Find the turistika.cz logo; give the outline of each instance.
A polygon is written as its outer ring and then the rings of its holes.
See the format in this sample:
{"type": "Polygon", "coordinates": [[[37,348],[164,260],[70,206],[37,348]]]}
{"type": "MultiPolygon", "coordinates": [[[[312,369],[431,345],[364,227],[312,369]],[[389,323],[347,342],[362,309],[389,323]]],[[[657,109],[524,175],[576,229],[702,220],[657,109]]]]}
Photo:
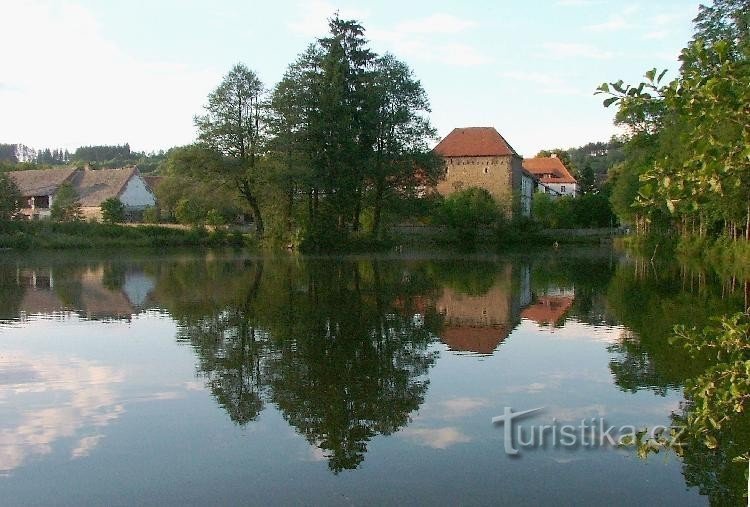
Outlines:
{"type": "Polygon", "coordinates": [[[520,424],[521,420],[543,411],[544,407],[514,412],[511,407],[505,407],[503,414],[492,418],[492,424],[504,426],[504,449],[506,454],[513,456],[519,455],[519,449],[528,448],[584,448],[619,447],[633,443],[645,435],[646,439],[655,439],[664,434],[670,434],[675,439],[680,439],[683,428],[656,426],[647,431],[631,425],[616,426],[608,425],[604,418],[582,418],[579,424],[562,424],[553,417],[551,424],[546,424],[525,426],[520,424]]]}

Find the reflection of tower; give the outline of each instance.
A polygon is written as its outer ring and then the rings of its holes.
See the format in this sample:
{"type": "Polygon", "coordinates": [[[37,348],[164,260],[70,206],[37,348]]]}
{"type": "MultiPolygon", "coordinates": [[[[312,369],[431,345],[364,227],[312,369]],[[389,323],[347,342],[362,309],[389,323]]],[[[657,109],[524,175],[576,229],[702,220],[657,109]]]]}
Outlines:
{"type": "Polygon", "coordinates": [[[550,288],[542,295],[537,298],[533,305],[529,306],[522,311],[521,316],[526,319],[531,320],[542,326],[547,326],[558,327],[563,323],[565,315],[572,306],[574,299],[574,292],[572,289],[550,288]]]}
{"type": "MultiPolygon", "coordinates": [[[[451,350],[481,354],[492,354],[498,346],[511,332],[519,320],[519,302],[525,298],[524,293],[514,296],[513,288],[513,267],[508,263],[497,274],[493,284],[485,293],[478,295],[468,294],[446,286],[436,304],[436,309],[444,318],[444,327],[440,338],[451,350]]],[[[523,285],[523,270],[521,276],[521,288],[523,285]]]]}

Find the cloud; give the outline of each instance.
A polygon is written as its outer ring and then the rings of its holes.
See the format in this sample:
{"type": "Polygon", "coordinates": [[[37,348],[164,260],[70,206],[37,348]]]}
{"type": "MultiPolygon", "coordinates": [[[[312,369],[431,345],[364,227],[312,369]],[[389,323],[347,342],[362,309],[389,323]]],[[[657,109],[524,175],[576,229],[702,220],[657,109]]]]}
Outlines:
{"type": "Polygon", "coordinates": [[[402,33],[425,34],[453,34],[462,32],[467,29],[476,26],[476,22],[444,13],[437,13],[424,18],[416,20],[402,22],[396,25],[396,31],[402,33]]]}
{"type": "Polygon", "coordinates": [[[594,5],[603,3],[599,0],[559,0],[555,3],[557,6],[568,7],[580,7],[594,5]]]}
{"type": "MultiPolygon", "coordinates": [[[[470,67],[490,63],[492,59],[476,47],[464,41],[461,37],[468,29],[477,26],[477,22],[447,13],[438,12],[425,17],[401,21],[391,26],[369,26],[365,34],[367,38],[404,59],[442,64],[460,67],[470,67]]],[[[323,0],[316,0],[299,5],[300,16],[287,25],[293,33],[308,37],[324,35],[328,31],[327,21],[337,9],[334,5],[323,0]]],[[[369,12],[349,9],[340,9],[340,17],[361,20],[368,17],[369,12]]]]}
{"type": "Polygon", "coordinates": [[[461,39],[461,34],[471,27],[475,26],[477,22],[445,14],[435,14],[429,17],[400,23],[393,28],[383,29],[376,27],[368,31],[369,37],[374,41],[384,46],[400,58],[460,67],[471,67],[492,63],[492,58],[476,47],[461,39]],[[441,35],[440,39],[434,36],[441,35]]]}
{"type": "Polygon", "coordinates": [[[9,351],[0,356],[0,371],[13,371],[9,381],[0,382],[0,399],[10,401],[11,413],[0,424],[0,474],[8,474],[34,456],[43,456],[52,453],[54,445],[65,439],[77,438],[70,455],[73,459],[88,456],[102,438],[98,431],[120,417],[125,409],[114,393],[113,386],[123,380],[123,374],[119,371],[89,361],[73,358],[59,358],[52,356],[33,356],[9,351]],[[38,403],[40,399],[50,399],[50,405],[45,406],[38,403]]]}
{"type": "Polygon", "coordinates": [[[220,77],[217,73],[171,62],[140,60],[127,54],[106,36],[91,11],[75,3],[16,2],[2,8],[4,17],[15,20],[6,24],[0,32],[0,47],[23,47],[23,51],[9,51],[4,54],[4,66],[14,72],[3,78],[4,88],[13,93],[0,93],[0,108],[3,112],[3,120],[0,124],[0,139],[6,142],[18,142],[37,147],[45,147],[51,138],[58,146],[72,149],[81,145],[129,142],[134,149],[154,149],[191,142],[195,138],[192,115],[199,112],[207,94],[220,77]],[[159,147],[153,144],[156,139],[160,140],[159,147]]]}
{"type": "Polygon", "coordinates": [[[588,96],[591,94],[582,92],[580,89],[571,85],[560,77],[553,74],[534,71],[513,70],[515,71],[506,71],[499,73],[500,77],[511,80],[535,84],[539,88],[539,92],[548,95],[588,96]]]}
{"type": "Polygon", "coordinates": [[[546,51],[546,55],[557,58],[582,58],[598,60],[606,60],[614,58],[614,53],[600,49],[592,45],[578,43],[552,42],[542,44],[542,48],[546,51]]]}
{"type": "Polygon", "coordinates": [[[586,30],[597,32],[610,32],[623,30],[632,28],[640,24],[640,20],[637,21],[633,19],[634,15],[639,11],[639,5],[628,5],[620,12],[612,15],[605,21],[586,26],[586,30]]]}
{"type": "Polygon", "coordinates": [[[445,427],[441,428],[407,428],[399,432],[402,436],[415,441],[417,444],[437,449],[444,449],[460,443],[467,443],[471,441],[471,438],[464,434],[454,427],[445,427]]]}
{"type": "Polygon", "coordinates": [[[325,35],[328,30],[328,19],[332,17],[337,11],[342,19],[354,19],[361,21],[369,16],[369,11],[347,8],[349,7],[339,7],[329,2],[322,0],[313,0],[306,2],[298,3],[297,8],[301,15],[296,19],[288,24],[288,28],[294,33],[306,37],[320,37],[325,35]]]}

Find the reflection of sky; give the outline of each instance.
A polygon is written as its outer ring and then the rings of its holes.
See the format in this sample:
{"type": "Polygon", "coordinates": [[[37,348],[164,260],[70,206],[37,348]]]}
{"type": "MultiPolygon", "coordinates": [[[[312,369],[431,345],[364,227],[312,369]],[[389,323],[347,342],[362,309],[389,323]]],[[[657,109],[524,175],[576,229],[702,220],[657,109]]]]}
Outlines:
{"type": "MultiPolygon", "coordinates": [[[[524,319],[490,356],[454,354],[441,342],[433,346],[442,353],[429,373],[430,385],[423,405],[411,415],[411,422],[394,434],[373,437],[361,469],[334,476],[328,471],[326,454],[295,431],[270,402],[257,420],[242,429],[232,423],[195,375],[196,358],[191,346],[175,343],[175,322],[153,311],[135,315],[131,321],[86,321],[75,315],[61,322],[34,318],[17,326],[0,329],[0,472],[6,474],[0,485],[22,503],[72,503],[73,492],[87,491],[86,503],[103,503],[102,499],[128,499],[129,503],[183,504],[186,497],[199,504],[315,503],[396,503],[410,497],[424,503],[509,503],[535,505],[555,497],[562,503],[596,504],[615,497],[622,503],[633,503],[645,497],[663,504],[700,503],[694,491],[685,491],[679,462],[656,460],[643,463],[626,454],[609,449],[571,453],[551,449],[530,451],[514,461],[503,454],[502,431],[489,422],[508,405],[517,411],[544,406],[546,410],[531,422],[572,421],[603,415],[610,424],[663,425],[681,398],[675,392],[661,398],[649,392],[626,393],[616,387],[608,365],[612,357],[606,346],[619,340],[625,328],[592,326],[570,319],[557,329],[524,319]]],[[[136,283],[133,294],[145,294],[136,283]]]]}
{"type": "Polygon", "coordinates": [[[51,453],[54,445],[59,444],[61,439],[74,439],[69,456],[76,458],[87,456],[98,444],[102,437],[101,429],[123,414],[123,406],[117,401],[113,386],[124,379],[121,371],[89,361],[71,357],[39,356],[22,352],[4,351],[0,359],[0,473],[8,473],[34,457],[51,453]]]}

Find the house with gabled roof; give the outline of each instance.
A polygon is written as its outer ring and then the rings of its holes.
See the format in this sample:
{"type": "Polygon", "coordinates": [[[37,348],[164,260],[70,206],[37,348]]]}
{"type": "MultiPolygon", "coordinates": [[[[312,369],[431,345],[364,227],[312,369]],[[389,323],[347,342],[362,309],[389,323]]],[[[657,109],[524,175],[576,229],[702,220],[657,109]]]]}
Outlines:
{"type": "Polygon", "coordinates": [[[48,218],[55,196],[63,184],[68,183],[72,186],[78,196],[83,216],[88,219],[101,220],[101,204],[108,199],[117,198],[123,203],[126,213],[136,214],[157,203],[153,192],[141,176],[136,166],[116,169],[97,169],[99,170],[67,168],[8,172],[8,176],[14,181],[22,196],[22,205],[21,214],[30,219],[48,218]]]}
{"type": "Polygon", "coordinates": [[[513,213],[514,201],[519,202],[521,214],[530,216],[532,198],[535,185],[534,177],[523,168],[523,159],[494,127],[470,127],[455,129],[434,148],[433,152],[442,157],[445,163],[444,177],[438,182],[436,189],[439,193],[446,196],[458,191],[473,187],[485,189],[503,208],[508,216],[513,213]]]}
{"type": "Polygon", "coordinates": [[[523,167],[537,178],[540,184],[538,190],[547,193],[554,197],[563,196],[569,196],[576,197],[578,194],[578,186],[577,181],[571,174],[555,153],[549,157],[540,157],[525,159],[523,161],[523,167]]]}

